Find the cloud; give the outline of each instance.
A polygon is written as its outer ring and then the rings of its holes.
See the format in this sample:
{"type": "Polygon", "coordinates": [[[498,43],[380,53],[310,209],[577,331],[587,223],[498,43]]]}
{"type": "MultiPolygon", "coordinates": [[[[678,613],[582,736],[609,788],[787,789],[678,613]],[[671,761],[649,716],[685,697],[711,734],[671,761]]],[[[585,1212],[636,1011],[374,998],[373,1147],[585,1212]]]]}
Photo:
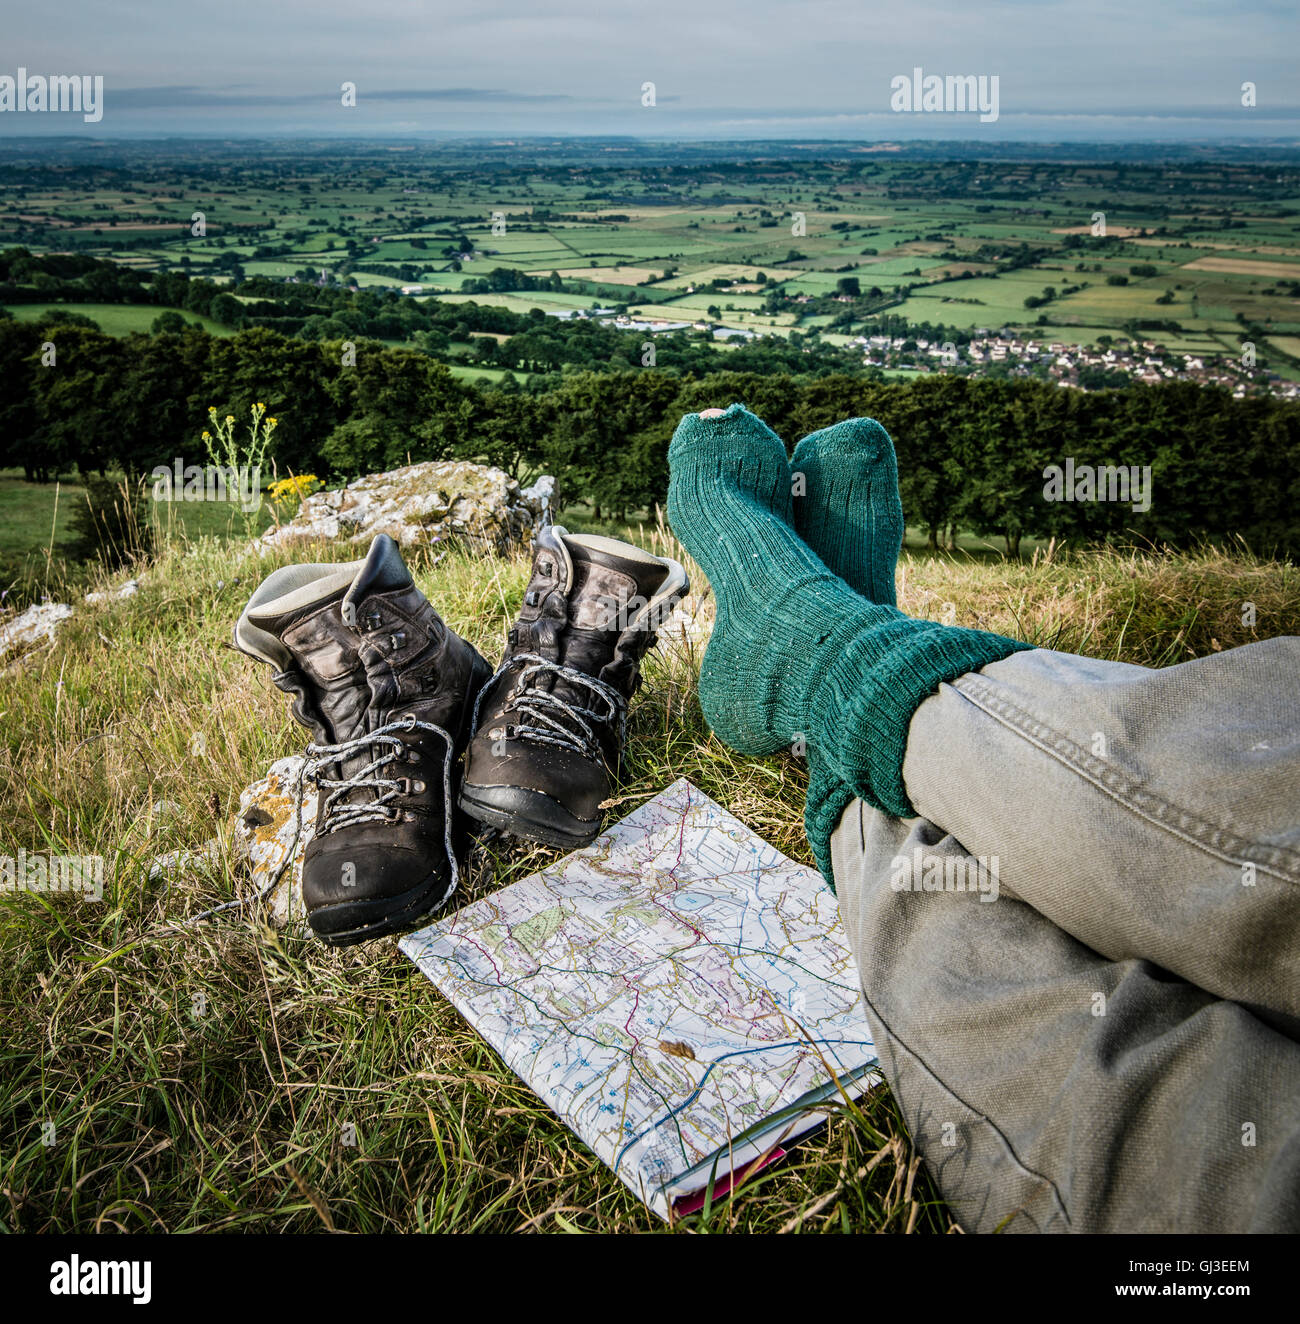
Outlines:
{"type": "MultiPolygon", "coordinates": [[[[109,89],[105,97],[112,110],[137,110],[298,106],[317,104],[336,104],[340,95],[339,88],[297,93],[233,92],[193,85],[169,85],[152,87],[109,89]]],[[[387,102],[437,102],[510,104],[521,103],[570,103],[578,99],[566,93],[524,93],[478,88],[363,89],[358,94],[368,100],[387,102]]]]}

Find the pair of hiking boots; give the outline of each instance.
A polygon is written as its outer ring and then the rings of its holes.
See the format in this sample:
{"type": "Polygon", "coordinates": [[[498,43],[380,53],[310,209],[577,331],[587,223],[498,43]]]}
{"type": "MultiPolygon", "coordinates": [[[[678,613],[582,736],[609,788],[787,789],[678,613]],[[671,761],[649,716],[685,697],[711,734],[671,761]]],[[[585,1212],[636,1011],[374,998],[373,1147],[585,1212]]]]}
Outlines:
{"type": "Polygon", "coordinates": [[[444,904],[454,894],[470,832],[466,818],[548,845],[575,849],[595,839],[622,753],[628,704],[640,683],[640,661],[656,640],[655,629],[690,588],[682,565],[617,540],[546,525],[536,535],[531,577],[502,662],[496,673],[475,648],[448,627],[416,585],[393,538],[376,535],[364,559],[346,564],[290,565],[275,571],[256,589],[234,628],[234,647],[273,668],[275,686],[294,695],[293,714],[315,737],[307,752],[318,790],[315,832],[303,855],[302,888],[309,924],[327,945],[345,946],[405,929],[444,904]]]}

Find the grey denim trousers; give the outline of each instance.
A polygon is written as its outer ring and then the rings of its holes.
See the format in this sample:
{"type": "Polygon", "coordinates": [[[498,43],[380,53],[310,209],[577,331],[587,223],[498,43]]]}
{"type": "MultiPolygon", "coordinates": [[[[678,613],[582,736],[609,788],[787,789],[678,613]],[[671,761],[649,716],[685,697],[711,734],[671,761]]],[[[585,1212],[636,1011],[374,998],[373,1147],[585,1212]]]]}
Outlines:
{"type": "Polygon", "coordinates": [[[856,800],[846,811],[830,843],[841,912],[857,961],[884,1074],[942,1193],[965,1231],[1300,1231],[1300,638],[1278,638],[1157,670],[1040,650],[1020,653],[945,685],[918,708],[910,726],[903,776],[918,818],[893,819],[856,800]]]}

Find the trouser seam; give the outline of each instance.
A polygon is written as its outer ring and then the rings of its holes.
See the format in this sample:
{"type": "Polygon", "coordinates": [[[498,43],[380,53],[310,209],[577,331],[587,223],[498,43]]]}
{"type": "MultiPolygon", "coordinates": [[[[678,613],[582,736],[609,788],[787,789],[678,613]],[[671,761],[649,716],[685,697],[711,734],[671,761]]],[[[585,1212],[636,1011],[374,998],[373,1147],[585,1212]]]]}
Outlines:
{"type": "MultiPolygon", "coordinates": [[[[1025,1178],[1035,1183],[1037,1188],[1049,1188],[1058,1213],[1070,1227],[1071,1221],[1058,1187],[1051,1178],[1028,1167],[1019,1157],[1010,1141],[996,1123],[979,1109],[973,1107],[930,1068],[922,1057],[912,1050],[890,1026],[867,996],[863,989],[864,1005],[886,1033],[896,1049],[905,1054],[940,1090],[953,1099],[979,1122],[988,1128],[1019,1173],[1025,1178]]],[[[1017,1212],[1025,1208],[1027,1200],[1017,1206],[1017,1212]]],[[[962,1199],[961,1192],[955,1192],[951,1198],[962,1199]]],[[[893,1089],[898,1093],[894,1082],[890,1082],[893,1089]]]]}
{"type": "Polygon", "coordinates": [[[1265,872],[1294,887],[1300,887],[1300,856],[1288,849],[1249,841],[1138,785],[1132,778],[1082,750],[1076,743],[997,693],[989,680],[969,673],[952,682],[955,689],[994,720],[1016,732],[1146,822],[1216,858],[1231,864],[1253,863],[1257,871],[1265,872]]]}

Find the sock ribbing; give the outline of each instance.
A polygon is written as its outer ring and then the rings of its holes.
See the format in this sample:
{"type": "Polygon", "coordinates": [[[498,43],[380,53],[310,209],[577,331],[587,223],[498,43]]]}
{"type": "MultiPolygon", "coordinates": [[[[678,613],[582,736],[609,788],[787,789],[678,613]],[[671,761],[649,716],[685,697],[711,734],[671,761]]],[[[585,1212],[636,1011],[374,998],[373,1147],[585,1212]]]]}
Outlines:
{"type": "Polygon", "coordinates": [[[669,519],[675,529],[689,529],[688,550],[704,570],[715,598],[716,622],[701,668],[699,695],[705,717],[718,736],[738,752],[755,755],[771,754],[789,742],[766,725],[748,720],[744,705],[736,704],[734,691],[744,669],[739,659],[731,657],[731,644],[751,635],[742,622],[752,610],[753,597],[768,592],[774,566],[780,565],[794,532],[790,472],[784,444],[768,426],[739,404],[733,404],[720,416],[705,418],[690,413],[681,420],[670,448],[669,519]]]}
{"type": "Polygon", "coordinates": [[[827,567],[867,599],[886,605],[896,605],[894,573],[904,534],[903,513],[898,491],[897,465],[893,444],[886,430],[872,418],[853,418],[805,436],[796,447],[791,462],[796,530],[827,567]]]}

